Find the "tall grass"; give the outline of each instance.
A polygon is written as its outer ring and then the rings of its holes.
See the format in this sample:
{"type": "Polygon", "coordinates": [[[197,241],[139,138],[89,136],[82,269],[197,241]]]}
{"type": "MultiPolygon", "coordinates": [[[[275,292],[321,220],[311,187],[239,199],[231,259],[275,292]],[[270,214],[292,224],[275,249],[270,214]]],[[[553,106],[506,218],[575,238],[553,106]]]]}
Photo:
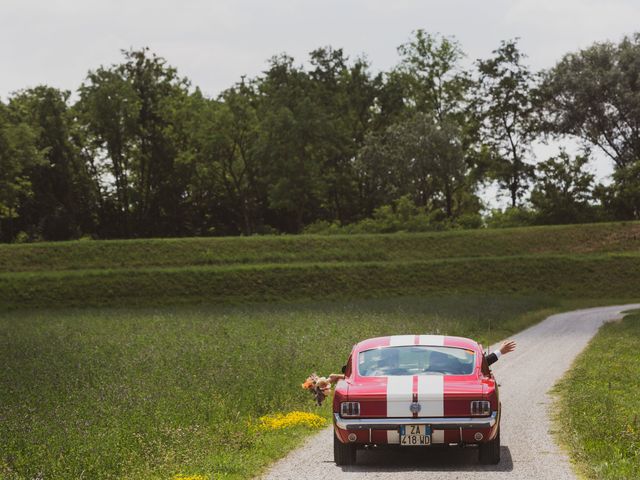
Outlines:
{"type": "Polygon", "coordinates": [[[561,438],[569,447],[571,454],[586,478],[613,480],[634,480],[640,478],[640,348],[640,313],[626,317],[623,321],[605,325],[578,359],[568,375],[558,386],[560,411],[557,417],[561,438]]]}
{"type": "Polygon", "coordinates": [[[141,309],[101,309],[18,312],[0,314],[0,478],[7,480],[30,478],[62,479],[79,478],[135,478],[166,479],[181,473],[234,479],[247,478],[298,443],[308,432],[302,427],[271,432],[252,429],[260,415],[306,409],[328,417],[329,405],[316,410],[308,393],[301,390],[300,383],[312,370],[324,375],[339,370],[355,341],[372,336],[402,333],[447,333],[474,337],[486,342],[510,335],[562,306],[557,300],[541,297],[482,296],[425,298],[232,307],[176,307],[141,309]]]}

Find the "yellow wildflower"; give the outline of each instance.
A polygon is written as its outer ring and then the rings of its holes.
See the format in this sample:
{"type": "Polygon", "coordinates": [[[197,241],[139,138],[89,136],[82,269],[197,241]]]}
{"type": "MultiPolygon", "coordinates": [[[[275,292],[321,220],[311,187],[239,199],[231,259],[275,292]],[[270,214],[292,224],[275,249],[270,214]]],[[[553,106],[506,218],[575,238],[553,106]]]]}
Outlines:
{"type": "Polygon", "coordinates": [[[208,480],[209,477],[207,477],[203,475],[185,475],[179,474],[175,476],[174,475],[173,480],[208,480]]]}
{"type": "Polygon", "coordinates": [[[277,414],[260,417],[259,422],[259,428],[263,430],[272,430],[281,429],[297,425],[305,425],[311,428],[319,428],[325,425],[326,419],[316,414],[298,411],[294,411],[286,414],[279,413],[277,414]]]}

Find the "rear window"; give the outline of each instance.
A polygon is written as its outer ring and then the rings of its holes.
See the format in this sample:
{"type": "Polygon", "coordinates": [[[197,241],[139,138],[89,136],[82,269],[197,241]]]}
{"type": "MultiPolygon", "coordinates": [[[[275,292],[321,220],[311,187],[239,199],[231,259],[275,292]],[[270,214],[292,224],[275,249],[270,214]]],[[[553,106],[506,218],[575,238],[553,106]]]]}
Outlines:
{"type": "Polygon", "coordinates": [[[475,351],[466,349],[453,347],[429,346],[398,346],[396,347],[383,347],[360,352],[358,356],[358,371],[361,376],[393,376],[416,375],[468,375],[473,373],[475,364],[475,351]]]}

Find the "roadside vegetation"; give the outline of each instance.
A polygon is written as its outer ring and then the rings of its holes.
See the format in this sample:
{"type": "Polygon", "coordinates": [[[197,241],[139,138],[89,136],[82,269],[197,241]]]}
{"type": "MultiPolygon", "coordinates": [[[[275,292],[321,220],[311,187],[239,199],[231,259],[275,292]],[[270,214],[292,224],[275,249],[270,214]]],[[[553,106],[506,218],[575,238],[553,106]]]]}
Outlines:
{"type": "MultiPolygon", "coordinates": [[[[355,341],[372,336],[412,332],[425,332],[471,336],[486,344],[511,335],[555,311],[575,306],[548,297],[489,295],[460,295],[452,297],[415,298],[233,307],[196,307],[69,309],[46,311],[23,311],[0,314],[0,479],[44,478],[165,479],[180,475],[201,475],[205,478],[244,479],[254,474],[298,444],[312,430],[308,423],[284,428],[264,428],[260,417],[302,411],[329,418],[330,401],[318,409],[300,384],[312,370],[324,375],[339,371],[355,341]]],[[[315,418],[296,413],[286,418],[315,418]]]]}
{"type": "Polygon", "coordinates": [[[625,317],[622,321],[608,324],[602,327],[587,349],[580,355],[570,372],[557,387],[559,395],[557,423],[561,438],[567,446],[580,471],[586,478],[608,480],[631,480],[640,478],[640,375],[640,314],[636,313],[625,317]]]}

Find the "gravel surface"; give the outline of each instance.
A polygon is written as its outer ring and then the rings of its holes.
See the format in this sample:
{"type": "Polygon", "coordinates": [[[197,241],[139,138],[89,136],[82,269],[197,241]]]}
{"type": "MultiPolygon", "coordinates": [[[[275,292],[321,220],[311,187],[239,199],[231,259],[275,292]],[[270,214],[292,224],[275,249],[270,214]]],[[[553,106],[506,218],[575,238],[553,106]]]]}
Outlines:
{"type": "Polygon", "coordinates": [[[604,322],[620,319],[623,311],[640,308],[638,304],[580,310],[554,315],[513,337],[517,342],[516,350],[499,360],[492,368],[500,385],[502,408],[501,435],[501,462],[497,465],[487,466],[478,464],[476,447],[433,448],[422,450],[416,448],[387,450],[358,450],[357,466],[337,467],[333,461],[332,438],[333,432],[331,427],[310,438],[303,446],[275,464],[262,478],[267,479],[399,479],[475,479],[484,474],[484,478],[550,479],[559,480],[576,478],[572,471],[568,457],[554,442],[549,412],[553,399],[548,392],[570,367],[576,355],[580,353],[604,322]]]}

